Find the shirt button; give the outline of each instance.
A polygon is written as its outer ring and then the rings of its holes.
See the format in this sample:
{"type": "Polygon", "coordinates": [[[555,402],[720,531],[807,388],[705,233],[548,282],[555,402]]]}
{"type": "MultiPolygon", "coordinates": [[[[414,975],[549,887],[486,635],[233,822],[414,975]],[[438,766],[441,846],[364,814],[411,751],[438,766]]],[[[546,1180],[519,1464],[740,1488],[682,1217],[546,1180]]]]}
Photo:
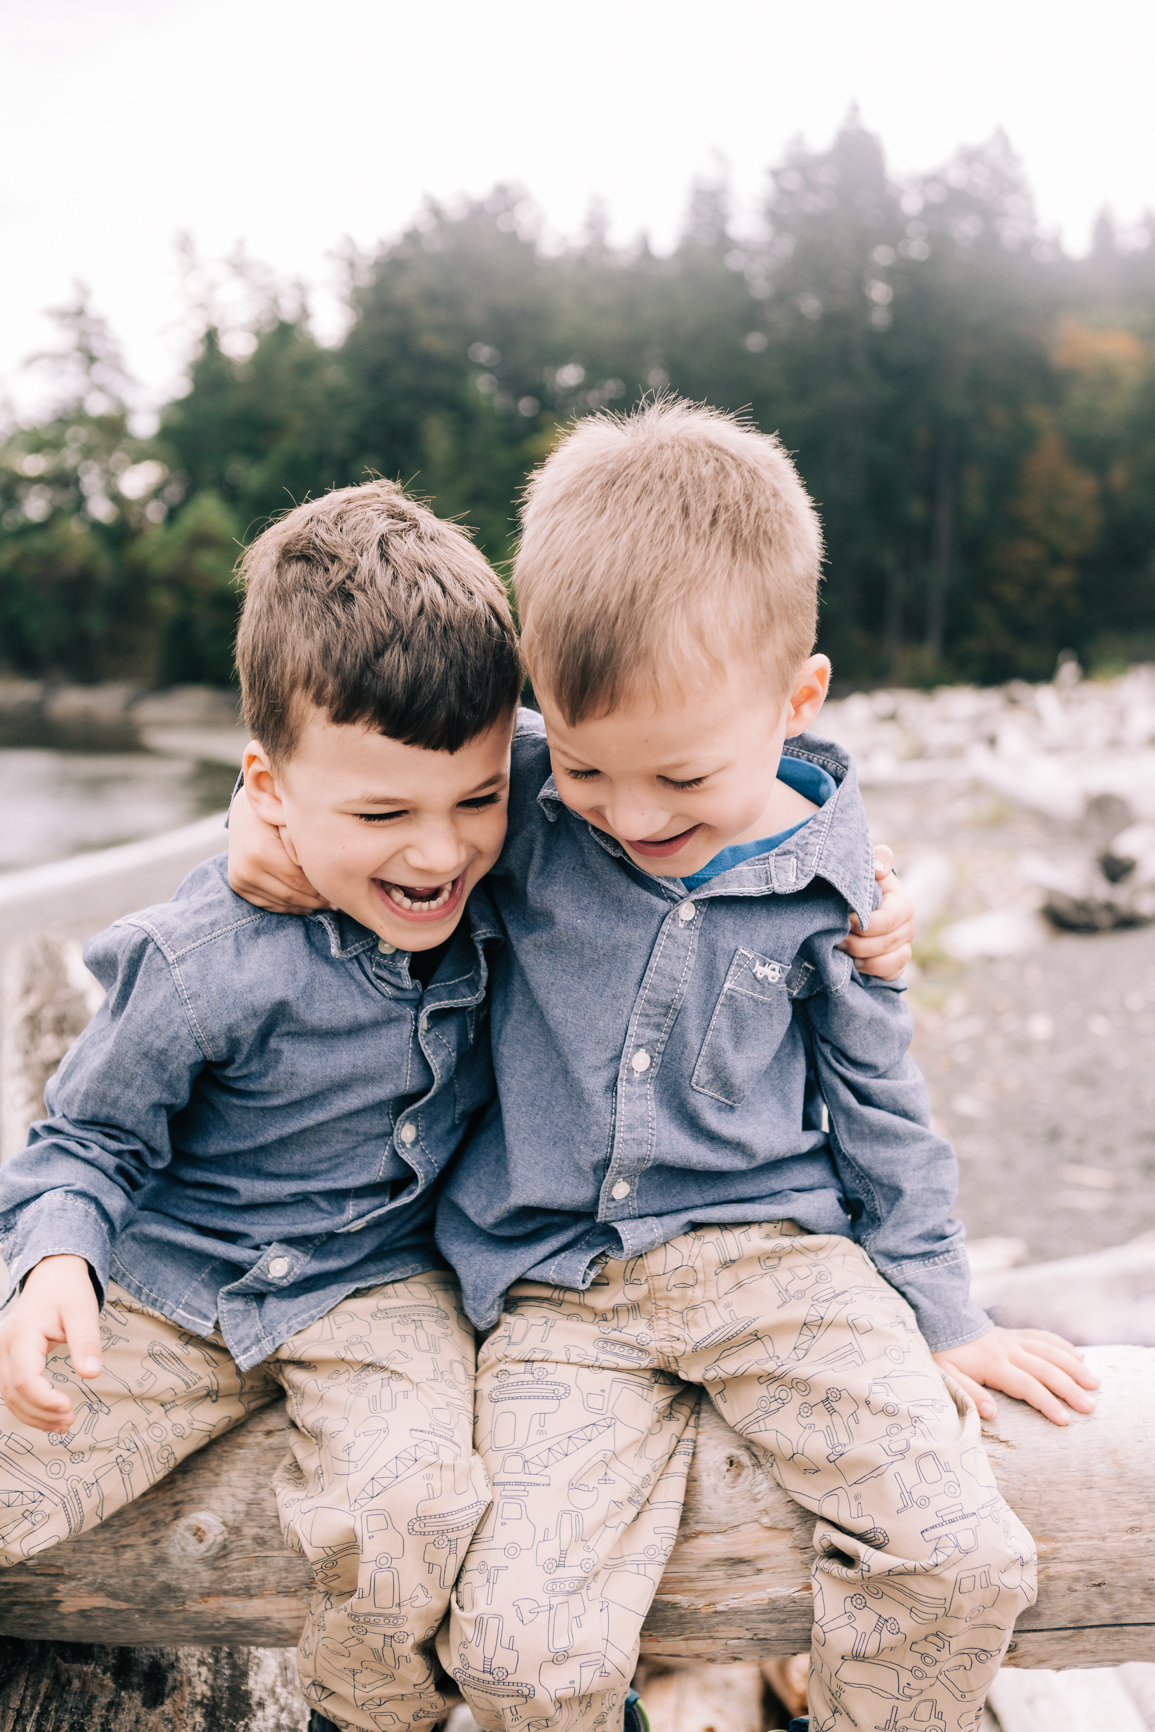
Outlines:
{"type": "Polygon", "coordinates": [[[630,1067],[635,1073],[640,1075],[648,1070],[651,1065],[651,1056],[644,1048],[635,1052],[630,1061],[630,1067]]]}
{"type": "Polygon", "coordinates": [[[290,1265],[288,1260],[283,1257],[276,1257],[268,1264],[268,1272],[271,1278],[278,1279],[284,1277],[289,1271],[290,1265]]]}
{"type": "Polygon", "coordinates": [[[416,1140],[417,1132],[415,1125],[411,1122],[406,1122],[400,1128],[399,1134],[401,1142],[406,1145],[411,1144],[416,1140]]]}
{"type": "Polygon", "coordinates": [[[631,1186],[629,1182],[620,1179],[612,1188],[611,1194],[614,1200],[621,1201],[630,1195],[631,1190],[631,1186]]]}
{"type": "Polygon", "coordinates": [[[379,939],[377,947],[380,953],[387,955],[395,954],[397,946],[383,939],[379,939]]]}
{"type": "Polygon", "coordinates": [[[695,917],[696,911],[696,905],[691,901],[686,901],[678,907],[677,912],[679,920],[683,923],[687,923],[695,917]]]}

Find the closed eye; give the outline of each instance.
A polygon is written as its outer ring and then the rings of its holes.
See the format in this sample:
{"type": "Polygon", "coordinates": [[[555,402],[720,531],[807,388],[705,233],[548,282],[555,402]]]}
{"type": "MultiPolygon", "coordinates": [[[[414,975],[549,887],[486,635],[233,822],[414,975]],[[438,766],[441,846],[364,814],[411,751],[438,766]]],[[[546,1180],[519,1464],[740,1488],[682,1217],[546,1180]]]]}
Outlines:
{"type": "Polygon", "coordinates": [[[576,781],[583,782],[595,779],[602,774],[595,769],[578,770],[566,768],[564,772],[567,777],[576,781]]]}
{"type": "Polygon", "coordinates": [[[687,780],[676,780],[666,777],[659,777],[660,781],[665,785],[676,790],[683,791],[695,789],[701,786],[706,779],[705,775],[687,780]]]}
{"type": "Polygon", "coordinates": [[[465,800],[459,803],[460,809],[471,812],[480,811],[496,805],[501,797],[498,793],[494,792],[465,800]]]}
{"type": "Polygon", "coordinates": [[[383,823],[408,815],[405,809],[368,813],[353,814],[362,821],[373,824],[383,823]]]}

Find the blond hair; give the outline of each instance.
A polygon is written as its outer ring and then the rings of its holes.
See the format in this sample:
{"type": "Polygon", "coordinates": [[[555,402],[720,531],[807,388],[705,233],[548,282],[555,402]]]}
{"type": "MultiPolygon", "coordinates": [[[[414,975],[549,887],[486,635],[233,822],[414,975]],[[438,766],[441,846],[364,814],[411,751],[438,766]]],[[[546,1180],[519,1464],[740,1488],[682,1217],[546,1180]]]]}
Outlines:
{"type": "Polygon", "coordinates": [[[284,761],[296,748],[307,702],[317,706],[336,724],[362,724],[403,743],[451,753],[514,710],[524,675],[508,597],[496,575],[461,527],[440,519],[393,483],[379,480],[335,491],[293,509],[265,530],[246,551],[239,567],[246,588],[236,654],[247,726],[275,760],[284,761]]]}
{"type": "Polygon", "coordinates": [[[815,641],[822,543],[819,520],[795,468],[779,440],[720,410],[669,398],[647,404],[627,416],[600,414],[579,420],[528,484],[523,506],[521,539],[513,576],[526,659],[534,682],[561,710],[569,725],[608,711],[643,686],[659,692],[681,678],[719,672],[734,659],[744,659],[784,697],[815,641]]]}

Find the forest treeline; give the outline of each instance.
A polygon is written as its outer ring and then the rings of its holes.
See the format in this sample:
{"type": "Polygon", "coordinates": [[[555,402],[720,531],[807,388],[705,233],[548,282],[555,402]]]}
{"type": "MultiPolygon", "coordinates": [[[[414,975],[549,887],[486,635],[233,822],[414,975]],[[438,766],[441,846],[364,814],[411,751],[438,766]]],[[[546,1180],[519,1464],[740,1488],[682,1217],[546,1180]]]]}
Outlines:
{"type": "Polygon", "coordinates": [[[115,342],[83,297],[66,312],[69,376],[57,411],[41,424],[10,427],[0,448],[0,667],[38,677],[226,682],[230,677],[237,553],[270,517],[298,499],[375,474],[399,478],[473,529],[495,563],[511,555],[518,490],[569,419],[666,389],[747,413],[791,448],[823,515],[828,551],[821,636],[842,684],[1047,677],[1068,646],[1095,668],[1155,654],[1155,217],[1122,241],[1103,217],[1089,256],[1074,261],[1038,231],[1029,191],[1003,139],[962,151],[940,172],[900,182],[888,176],[879,140],[851,121],[826,152],[794,147],[773,174],[757,232],[735,232],[722,185],[695,189],[681,240],[670,254],[611,247],[597,224],[566,250],[544,248],[515,188],[452,211],[430,203],[401,237],[350,263],[347,329],[336,346],[317,342],[306,315],[269,299],[243,332],[206,322],[184,394],[165,406],[155,435],[134,438],[115,342]]]}

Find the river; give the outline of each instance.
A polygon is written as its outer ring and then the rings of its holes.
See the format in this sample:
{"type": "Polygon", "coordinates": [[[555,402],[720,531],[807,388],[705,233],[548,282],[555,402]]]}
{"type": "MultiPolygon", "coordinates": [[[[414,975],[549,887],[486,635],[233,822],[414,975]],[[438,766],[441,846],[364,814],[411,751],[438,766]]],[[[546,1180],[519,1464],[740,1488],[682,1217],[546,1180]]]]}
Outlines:
{"type": "Polygon", "coordinates": [[[179,755],[163,755],[145,750],[84,752],[33,745],[0,749],[0,874],[172,830],[227,806],[237,770],[227,764],[179,755]]]}

